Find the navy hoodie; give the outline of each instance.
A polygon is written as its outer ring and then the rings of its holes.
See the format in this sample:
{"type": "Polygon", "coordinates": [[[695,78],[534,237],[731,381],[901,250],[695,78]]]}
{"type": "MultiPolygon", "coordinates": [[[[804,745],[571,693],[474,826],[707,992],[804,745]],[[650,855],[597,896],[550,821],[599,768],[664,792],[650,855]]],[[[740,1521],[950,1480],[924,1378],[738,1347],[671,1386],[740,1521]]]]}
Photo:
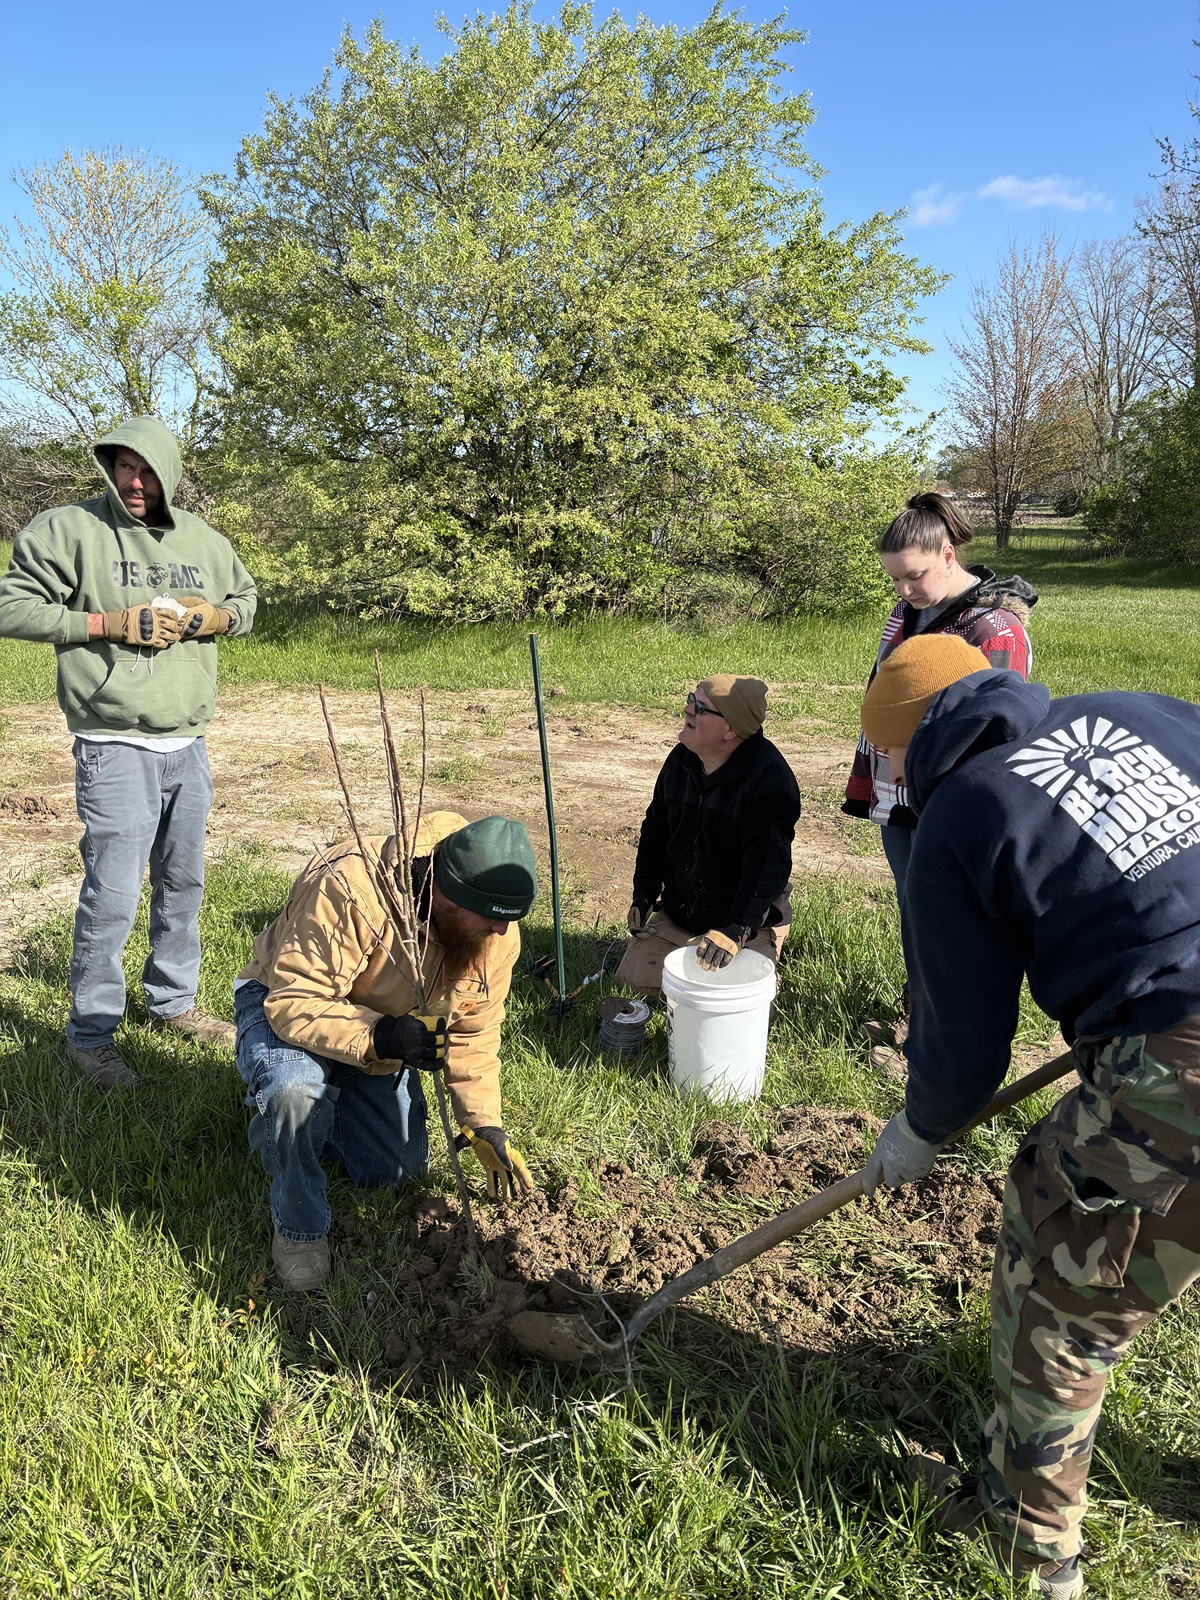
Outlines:
{"type": "Polygon", "coordinates": [[[936,696],[908,746],[905,769],[910,798],[919,815],[908,874],[903,929],[913,1007],[905,1051],[909,1062],[907,1117],[919,1136],[939,1143],[980,1111],[1007,1074],[1023,973],[1039,1006],[1060,1023],[1067,1041],[1162,1031],[1200,1010],[1200,707],[1152,694],[1109,692],[1051,700],[1045,687],[996,671],[971,675],[936,696]]]}

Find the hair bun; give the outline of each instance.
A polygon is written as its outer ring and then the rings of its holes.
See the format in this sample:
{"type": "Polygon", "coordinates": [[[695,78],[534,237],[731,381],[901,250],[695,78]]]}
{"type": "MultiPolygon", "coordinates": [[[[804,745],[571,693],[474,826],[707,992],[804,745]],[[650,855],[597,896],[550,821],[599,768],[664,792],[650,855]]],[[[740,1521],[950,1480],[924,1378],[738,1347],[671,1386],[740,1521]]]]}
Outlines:
{"type": "Polygon", "coordinates": [[[913,548],[932,553],[943,549],[947,540],[957,549],[969,543],[972,538],[972,526],[948,495],[931,490],[914,494],[908,499],[905,510],[893,519],[877,545],[881,553],[887,554],[913,548]]]}

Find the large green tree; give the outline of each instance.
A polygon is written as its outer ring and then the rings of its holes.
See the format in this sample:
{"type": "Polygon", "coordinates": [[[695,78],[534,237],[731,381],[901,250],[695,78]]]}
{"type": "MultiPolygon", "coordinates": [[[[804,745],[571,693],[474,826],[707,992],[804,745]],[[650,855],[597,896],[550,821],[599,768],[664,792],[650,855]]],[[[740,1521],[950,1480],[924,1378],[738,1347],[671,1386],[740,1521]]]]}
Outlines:
{"type": "Polygon", "coordinates": [[[14,171],[13,180],[28,202],[28,216],[0,232],[0,264],[11,282],[0,298],[0,376],[9,381],[0,401],[0,415],[18,438],[88,442],[127,415],[155,412],[164,416],[182,437],[186,453],[194,440],[201,390],[209,374],[209,313],[201,294],[209,228],[186,175],[166,161],[120,147],[63,152],[56,161],[14,171]]]}
{"type": "Polygon", "coordinates": [[[778,539],[829,495],[813,486],[850,449],[860,465],[864,432],[895,406],[901,387],[886,358],[923,347],[912,329],[914,306],[939,280],[902,252],[894,219],[879,214],[859,226],[827,227],[802,137],[812,115],[807,96],[781,94],[782,53],[802,37],[775,21],[757,25],[716,11],[690,32],[612,17],[597,25],[588,6],[569,5],[545,25],[516,3],[504,15],[467,22],[436,65],[400,48],[375,24],[361,43],[345,36],[332,74],[300,103],[273,101],[262,132],[244,142],[234,176],[207,193],[221,248],[209,284],[225,325],[222,445],[232,486],[229,514],[289,545],[291,571],[341,597],[427,615],[464,616],[637,601],[694,563],[776,570],[778,539]]]}

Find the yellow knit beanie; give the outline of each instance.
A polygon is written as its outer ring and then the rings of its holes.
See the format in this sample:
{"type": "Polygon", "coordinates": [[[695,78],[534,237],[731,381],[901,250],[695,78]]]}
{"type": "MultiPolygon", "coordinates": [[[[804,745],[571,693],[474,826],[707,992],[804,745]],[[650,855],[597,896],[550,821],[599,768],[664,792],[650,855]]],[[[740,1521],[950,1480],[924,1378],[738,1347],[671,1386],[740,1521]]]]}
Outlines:
{"type": "Polygon", "coordinates": [[[882,663],[866,694],[861,709],[861,725],[865,736],[871,744],[882,749],[907,746],[935,694],[967,676],[990,669],[988,661],[980,649],[967,643],[957,635],[942,633],[913,637],[896,648],[882,663]]]}

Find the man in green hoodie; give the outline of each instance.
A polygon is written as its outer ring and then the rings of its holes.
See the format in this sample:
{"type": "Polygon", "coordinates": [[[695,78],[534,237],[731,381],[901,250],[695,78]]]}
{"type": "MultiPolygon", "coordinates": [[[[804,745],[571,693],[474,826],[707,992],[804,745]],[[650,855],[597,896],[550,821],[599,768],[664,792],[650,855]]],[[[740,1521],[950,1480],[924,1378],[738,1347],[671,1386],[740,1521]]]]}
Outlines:
{"type": "Polygon", "coordinates": [[[126,1006],[122,954],[134,921],[145,868],[151,869],[150,952],[142,976],[152,1023],[203,1041],[233,1044],[234,1030],[194,1006],[200,959],[198,912],[202,896],[205,827],[213,792],[203,734],[216,706],[216,636],[249,633],[256,605],[255,586],[227,540],[199,518],[170,504],[183,472],[176,439],[156,417],[131,418],[95,445],[94,454],[108,487],[105,495],[40,514],[17,537],[9,570],[0,581],[0,636],[51,642],[57,653],[57,697],[74,740],[77,809],[85,830],[81,848],[86,872],[77,910],[70,976],[72,1006],[67,1028],[67,1051],[87,1076],[101,1088],[127,1088],[138,1082],[113,1040],[126,1006]]]}

